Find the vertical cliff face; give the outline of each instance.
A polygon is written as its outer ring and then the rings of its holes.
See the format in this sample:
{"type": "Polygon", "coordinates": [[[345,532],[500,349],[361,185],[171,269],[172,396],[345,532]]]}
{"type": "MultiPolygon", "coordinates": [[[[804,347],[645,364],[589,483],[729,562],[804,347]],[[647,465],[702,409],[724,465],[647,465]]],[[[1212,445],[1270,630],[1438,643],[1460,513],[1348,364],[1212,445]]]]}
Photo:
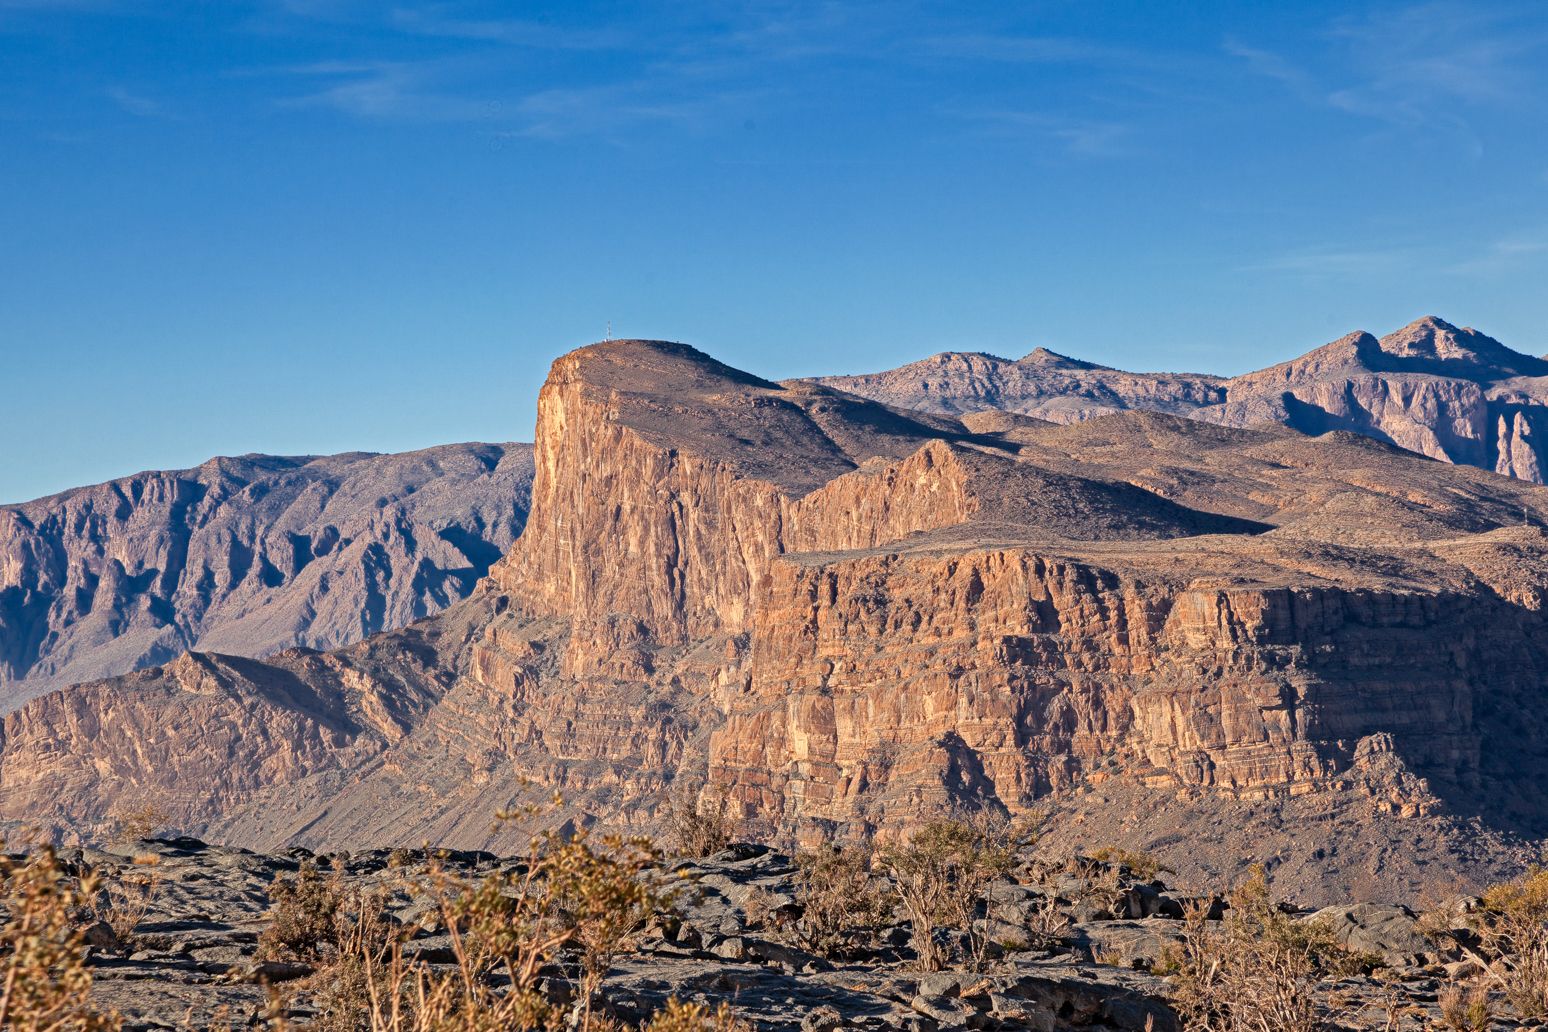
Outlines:
{"type": "Polygon", "coordinates": [[[193,470],[147,473],[0,510],[0,705],[55,687],[166,662],[191,647],[260,656],[297,643],[326,649],[423,617],[467,596],[492,562],[512,545],[523,524],[531,475],[530,452],[523,445],[453,445],[410,454],[288,458],[261,456],[215,459],[193,470]]]}
{"type": "MultiPolygon", "coordinates": [[[[899,826],[947,806],[995,801],[1019,812],[1092,776],[1122,774],[1156,785],[1208,788],[1248,799],[1312,792],[1346,782],[1362,742],[1378,734],[1397,742],[1405,764],[1462,786],[1479,776],[1481,732],[1474,719],[1479,690],[1524,699],[1541,680],[1544,635],[1530,613],[1469,598],[1335,589],[1248,589],[1135,581],[1082,563],[1054,560],[1023,551],[992,550],[951,557],[886,555],[834,562],[789,561],[778,564],[749,649],[747,689],[730,701],[728,719],[711,741],[712,775],[759,812],[772,812],[805,831],[899,826]]],[[[1432,804],[1416,794],[1401,801],[1416,811],[1432,804]]]]}
{"type": "MultiPolygon", "coordinates": [[[[475,680],[529,700],[523,712],[543,729],[523,745],[585,763],[619,763],[640,749],[690,763],[689,737],[618,719],[618,697],[636,683],[685,684],[682,663],[693,656],[695,728],[719,724],[707,738],[709,777],[755,813],[797,829],[892,828],[943,806],[986,800],[1021,810],[1097,774],[1221,791],[1247,799],[1305,793],[1348,782],[1360,751],[1396,741],[1399,761],[1461,785],[1478,777],[1481,733],[1472,716],[1479,677],[1502,678],[1525,692],[1540,666],[1533,610],[1406,588],[1327,584],[1254,588],[1251,577],[1182,577],[1157,542],[1203,532],[1251,539],[1269,525],[1189,510],[1153,495],[1027,463],[991,428],[919,426],[866,449],[829,447],[830,434],[798,444],[786,418],[810,399],[760,382],[702,385],[673,404],[734,410],[675,431],[656,420],[662,408],[644,378],[623,383],[593,354],[562,360],[543,393],[534,517],[527,536],[490,579],[514,604],[569,627],[550,675],[531,653],[515,660],[494,633],[475,652],[475,680]],[[1115,567],[1069,554],[1082,538],[1148,542],[1115,567]],[[776,441],[805,464],[749,461],[726,441],[776,441]],[[1030,535],[1049,542],[984,549],[981,538],[1030,535]],[[1454,646],[1438,654],[1433,639],[1444,627],[1454,646]]],[[[1392,805],[1420,809],[1434,804],[1412,782],[1392,805]]],[[[1342,471],[1369,489],[1370,470],[1342,471]]],[[[1038,425],[1015,424],[1021,441],[1038,425]]]]}
{"type": "Polygon", "coordinates": [[[916,450],[942,431],[908,416],[817,388],[785,388],[724,367],[682,346],[656,342],[618,342],[579,351],[557,361],[540,395],[531,520],[517,548],[491,572],[491,582],[538,610],[590,625],[624,613],[658,643],[674,645],[715,633],[739,633],[747,627],[755,594],[772,561],[799,540],[814,547],[854,547],[851,541],[917,530],[914,520],[952,520],[965,504],[959,488],[940,487],[948,508],[921,515],[915,507],[934,503],[937,463],[951,459],[940,450],[920,457],[907,471],[881,474],[901,491],[866,492],[877,508],[847,514],[845,529],[833,530],[809,515],[829,507],[799,499],[870,460],[894,458],[916,450]]]}
{"type": "Polygon", "coordinates": [[[560,359],[540,395],[535,487],[528,530],[517,549],[493,570],[492,582],[538,609],[586,624],[604,620],[610,613],[627,613],[659,641],[673,644],[745,620],[752,585],[779,550],[782,496],[772,483],[744,479],[727,463],[658,444],[613,418],[608,399],[579,376],[580,357],[560,359]]]}

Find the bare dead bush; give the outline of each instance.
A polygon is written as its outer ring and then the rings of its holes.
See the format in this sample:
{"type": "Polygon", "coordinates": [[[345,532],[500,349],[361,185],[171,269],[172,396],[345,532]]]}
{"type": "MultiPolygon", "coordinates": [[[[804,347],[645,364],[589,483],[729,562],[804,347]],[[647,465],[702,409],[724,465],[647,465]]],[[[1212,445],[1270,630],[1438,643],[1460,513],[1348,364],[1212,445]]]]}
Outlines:
{"type": "Polygon", "coordinates": [[[96,919],[104,922],[111,928],[120,949],[131,949],[134,943],[136,930],[154,903],[160,887],[159,868],[160,857],[148,855],[134,858],[131,865],[110,875],[99,875],[100,888],[91,906],[91,912],[96,919]]]}
{"type": "Polygon", "coordinates": [[[1313,997],[1318,981],[1358,970],[1363,962],[1340,945],[1330,930],[1316,922],[1297,921],[1274,905],[1262,865],[1255,865],[1246,881],[1231,895],[1231,908],[1222,922],[1208,920],[1209,906],[1199,902],[1185,907],[1183,945],[1167,957],[1164,967],[1171,971],[1171,1000],[1185,1028],[1221,1032],[1315,1032],[1326,1026],[1313,997]]]}
{"type": "Polygon", "coordinates": [[[258,954],[260,958],[315,962],[332,960],[339,954],[339,916],[348,901],[341,875],[337,870],[324,874],[314,862],[305,861],[293,877],[277,877],[270,886],[270,923],[258,936],[258,954]]]}
{"type": "Polygon", "coordinates": [[[695,1002],[685,1003],[673,997],[668,999],[663,1009],[655,1014],[643,1028],[641,1032],[753,1032],[753,1025],[738,1017],[729,1005],[723,1001],[713,1011],[705,1004],[695,1002]]]}
{"type": "MultiPolygon", "coordinates": [[[[404,886],[430,899],[450,939],[454,961],[449,970],[437,969],[407,952],[404,937],[384,921],[379,897],[337,892],[314,871],[303,887],[289,886],[287,900],[313,899],[333,914],[330,933],[318,922],[297,926],[286,947],[319,941],[332,942],[334,957],[312,980],[320,990],[318,1026],[328,1032],[502,1032],[565,1028],[602,1032],[612,1024],[594,1015],[593,1002],[616,958],[631,949],[653,914],[670,906],[674,893],[658,870],[658,855],[644,840],[612,838],[593,840],[583,833],[567,840],[555,834],[541,836],[523,865],[473,878],[457,876],[434,862],[423,879],[404,886]],[[541,990],[540,971],[558,959],[562,952],[577,959],[581,990],[567,1009],[556,1004],[541,990]]],[[[662,1018],[662,1028],[733,1032],[739,1026],[684,1004],[662,1018]]]]}
{"type": "Polygon", "coordinates": [[[987,903],[986,891],[991,882],[1012,872],[1033,834],[1026,828],[984,813],[968,818],[940,818],[927,822],[902,845],[882,849],[879,859],[893,879],[895,890],[911,924],[913,944],[922,971],[941,971],[952,959],[936,937],[937,928],[960,932],[968,942],[967,963],[982,964],[987,930],[975,926],[975,919],[987,903]]]}
{"type": "Polygon", "coordinates": [[[1051,895],[1043,896],[1042,902],[1028,914],[1027,929],[1030,939],[1027,945],[1032,948],[1048,948],[1060,942],[1072,926],[1072,921],[1068,914],[1059,909],[1057,898],[1051,895]]]}
{"type": "Polygon", "coordinates": [[[120,810],[112,815],[116,841],[127,842],[147,839],[165,830],[171,819],[165,809],[152,802],[146,802],[134,807],[120,810]]]}
{"type": "Polygon", "coordinates": [[[1487,985],[1481,982],[1476,982],[1465,988],[1455,983],[1449,984],[1441,989],[1437,995],[1437,1002],[1441,1018],[1447,1028],[1457,1032],[1488,1032],[1494,1017],[1487,985]]]}
{"type": "Polygon", "coordinates": [[[800,914],[789,926],[790,936],[798,946],[827,957],[842,957],[870,944],[876,927],[884,922],[893,910],[893,901],[874,870],[874,854],[868,845],[839,846],[825,845],[812,850],[803,850],[796,855],[796,893],[800,914]]]}
{"type": "Polygon", "coordinates": [[[1172,873],[1172,869],[1148,852],[1140,850],[1131,850],[1119,847],[1105,846],[1092,851],[1090,858],[1111,865],[1115,868],[1126,868],[1133,877],[1141,881],[1153,881],[1164,873],[1172,873]]]}
{"type": "Polygon", "coordinates": [[[1482,954],[1464,946],[1464,951],[1502,991],[1513,1008],[1524,1018],[1548,1017],[1548,869],[1534,866],[1519,878],[1491,887],[1483,895],[1482,954]]]}
{"type": "Polygon", "coordinates": [[[51,848],[44,848],[24,857],[0,856],[0,903],[5,911],[0,931],[0,1028],[20,1032],[116,1032],[122,1022],[116,1014],[98,1012],[89,1000],[91,977],[87,967],[79,915],[88,909],[102,887],[91,873],[79,879],[70,877],[51,848]]]}
{"type": "Polygon", "coordinates": [[[685,784],[671,795],[668,806],[671,838],[679,855],[690,858],[704,858],[721,850],[731,843],[735,830],[735,823],[732,817],[730,801],[722,791],[701,791],[699,786],[685,784]]]}

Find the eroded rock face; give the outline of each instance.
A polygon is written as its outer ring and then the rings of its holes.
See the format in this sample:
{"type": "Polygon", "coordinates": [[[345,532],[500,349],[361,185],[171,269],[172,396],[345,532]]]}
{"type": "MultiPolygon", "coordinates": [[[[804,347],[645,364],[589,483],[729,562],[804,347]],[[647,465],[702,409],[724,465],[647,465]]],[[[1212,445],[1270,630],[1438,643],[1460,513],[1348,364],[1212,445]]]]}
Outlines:
{"type": "Polygon", "coordinates": [[[1015,361],[981,353],[943,353],[893,370],[872,374],[815,377],[810,381],[910,409],[948,414],[964,414],[987,410],[1007,411],[1060,423],[1068,423],[1125,410],[1140,409],[1181,414],[1225,401],[1224,378],[1200,374],[1172,373],[1132,373],[1074,359],[1040,348],[1015,361]]]}
{"type": "Polygon", "coordinates": [[[1020,813],[1107,781],[1180,794],[1206,839],[1213,806],[1315,798],[1351,800],[1370,834],[1351,838],[1349,851],[1391,849],[1394,822],[1480,815],[1541,824],[1548,733],[1535,705],[1548,672],[1546,504],[1536,488],[1477,469],[1439,464],[1347,432],[1311,439],[1285,428],[1239,429],[1141,411],[1065,425],[1013,418],[955,419],[898,411],[820,386],[768,384],[676,344],[612,341],[561,358],[541,396],[529,528],[472,598],[436,617],[324,657],[308,654],[245,666],[213,660],[226,686],[205,696],[173,667],[40,699],[0,725],[1,818],[88,827],[131,796],[174,795],[186,826],[249,845],[382,843],[519,847],[522,827],[490,820],[511,803],[560,791],[576,823],[659,829],[664,791],[678,780],[703,776],[764,827],[793,836],[903,832],[924,813],[983,804],[1020,813]],[[165,769],[137,763],[133,735],[98,735],[92,722],[144,726],[163,710],[193,745],[165,769]],[[242,768],[201,796],[205,756],[223,753],[242,768]],[[202,735],[182,713],[203,713],[219,733],[202,735]]]}
{"type": "Polygon", "coordinates": [[[1437,459],[1476,466],[1542,483],[1536,446],[1530,441],[1533,424],[1548,414],[1548,362],[1517,353],[1473,329],[1459,329],[1431,316],[1379,339],[1368,333],[1355,333],[1290,362],[1227,381],[1226,400],[1220,405],[1200,408],[1198,417],[1238,427],[1270,420],[1313,434],[1347,428],[1437,459]]]}
{"type": "Polygon", "coordinates": [[[259,657],[293,645],[330,649],[433,613],[464,597],[522,530],[531,478],[530,447],[523,445],[453,445],[400,455],[355,454],[296,458],[254,456],[215,459],[192,470],[148,473],[0,509],[0,707],[60,685],[113,675],[171,660],[191,647],[259,657]]]}
{"type": "Polygon", "coordinates": [[[1065,423],[1130,409],[1168,412],[1242,428],[1272,422],[1315,435],[1339,429],[1360,433],[1436,459],[1475,466],[1541,484],[1548,464],[1539,448],[1548,420],[1548,361],[1515,352],[1474,329],[1461,329],[1429,316],[1382,338],[1359,331],[1286,363],[1230,379],[1184,374],[1129,373],[1058,356],[1041,349],[1016,362],[980,354],[943,354],[884,373],[814,378],[819,382],[888,403],[942,413],[966,413],[998,409],[1065,423]]]}

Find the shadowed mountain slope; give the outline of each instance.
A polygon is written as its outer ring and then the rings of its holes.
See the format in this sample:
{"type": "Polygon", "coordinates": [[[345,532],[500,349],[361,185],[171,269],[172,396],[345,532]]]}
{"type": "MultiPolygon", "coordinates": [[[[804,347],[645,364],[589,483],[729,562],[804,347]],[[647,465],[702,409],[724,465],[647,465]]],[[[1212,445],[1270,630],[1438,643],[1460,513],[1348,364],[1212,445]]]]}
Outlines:
{"type": "MultiPolygon", "coordinates": [[[[1538,487],[1340,431],[1314,439],[1282,427],[1238,429],[1152,412],[1124,412],[1065,426],[997,413],[961,419],[892,409],[817,384],[772,384],[678,344],[613,340],[555,361],[540,398],[530,519],[524,533],[468,600],[404,629],[330,653],[292,650],[263,663],[196,654],[160,668],[50,693],[0,722],[0,817],[86,832],[124,805],[159,801],[182,826],[220,840],[264,847],[435,842],[501,848],[523,842],[520,825],[493,826],[494,813],[522,799],[559,791],[576,822],[652,830],[673,781],[707,779],[739,812],[786,837],[894,833],[948,807],[1067,808],[1098,786],[1148,791],[1177,801],[1161,831],[1184,839],[1216,872],[1248,858],[1220,853],[1268,832],[1294,798],[1298,813],[1315,813],[1348,862],[1319,882],[1314,864],[1286,863],[1305,896],[1474,884],[1522,857],[1511,835],[1548,831],[1548,730],[1537,703],[1548,680],[1548,498],[1538,487]],[[1463,828],[1420,863],[1396,847],[1416,828],[1463,828]],[[158,734],[177,762],[139,762],[142,735],[158,734]],[[1219,825],[1220,799],[1232,800],[1230,829],[1219,825]]],[[[1115,811],[1108,838],[1140,845],[1155,828],[1115,811]]]]}
{"type": "Polygon", "coordinates": [[[189,471],[149,472],[0,509],[0,708],[45,690],[164,662],[193,647],[258,657],[297,644],[326,649],[423,617],[467,596],[489,565],[509,548],[524,524],[531,477],[531,448],[526,445],[466,443],[395,455],[355,453],[323,457],[246,456],[211,460],[189,471]]]}

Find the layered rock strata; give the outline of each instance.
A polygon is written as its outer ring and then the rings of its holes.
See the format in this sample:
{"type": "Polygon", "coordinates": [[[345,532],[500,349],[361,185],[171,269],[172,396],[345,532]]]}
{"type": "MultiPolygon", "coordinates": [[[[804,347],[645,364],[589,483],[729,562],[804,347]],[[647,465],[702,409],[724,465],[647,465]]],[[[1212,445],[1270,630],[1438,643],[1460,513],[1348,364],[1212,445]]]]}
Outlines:
{"type": "Polygon", "coordinates": [[[1182,794],[1201,816],[1221,797],[1267,805],[1289,799],[1350,798],[1371,829],[1443,813],[1539,828],[1547,811],[1533,786],[1548,766],[1535,700],[1548,676],[1548,545],[1540,528],[1548,510],[1538,488],[1468,467],[1438,464],[1354,434],[1229,428],[1156,413],[1121,413],[1068,426],[995,415],[959,420],[891,409],[820,385],[774,384],[728,368],[682,345],[633,341],[595,345],[558,360],[541,395],[532,508],[527,530],[471,600],[412,627],[324,657],[302,651],[248,668],[204,657],[229,679],[221,695],[202,697],[179,668],[78,688],[35,702],[0,725],[0,817],[87,829],[129,798],[175,797],[183,824],[235,843],[520,845],[522,828],[491,816],[521,799],[560,791],[577,823],[659,828],[665,791],[686,778],[728,795],[746,820],[793,838],[906,831],[923,814],[979,805],[1024,814],[1104,780],[1182,794]],[[132,741],[91,732],[125,705],[206,715],[211,732],[186,731],[194,747],[237,756],[245,773],[203,800],[189,785],[204,769],[136,763],[132,741]],[[235,718],[226,699],[253,713],[264,726],[298,725],[270,739],[235,718]]]}

